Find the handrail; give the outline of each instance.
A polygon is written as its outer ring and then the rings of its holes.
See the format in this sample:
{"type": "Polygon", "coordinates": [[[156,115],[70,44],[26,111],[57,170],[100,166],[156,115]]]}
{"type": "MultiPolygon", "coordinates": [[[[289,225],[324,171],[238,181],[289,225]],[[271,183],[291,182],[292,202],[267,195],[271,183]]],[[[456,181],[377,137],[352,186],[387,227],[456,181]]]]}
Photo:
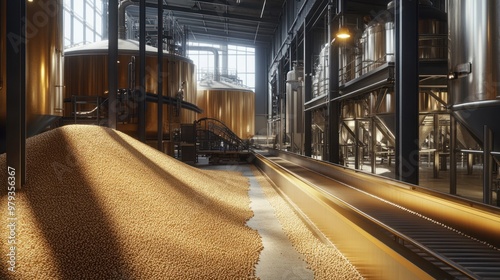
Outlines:
{"type": "MultiPolygon", "coordinates": [[[[205,117],[195,121],[198,132],[206,132],[210,133],[218,138],[217,142],[221,141],[228,145],[236,150],[248,149],[247,143],[240,138],[225,124],[218,119],[205,117]],[[204,121],[205,125],[201,125],[204,121]]],[[[213,142],[209,136],[208,139],[204,139],[203,134],[197,133],[198,137],[199,137],[198,141],[202,141],[207,142],[211,147],[210,143],[213,142]]],[[[214,142],[217,146],[219,144],[214,142]]]]}

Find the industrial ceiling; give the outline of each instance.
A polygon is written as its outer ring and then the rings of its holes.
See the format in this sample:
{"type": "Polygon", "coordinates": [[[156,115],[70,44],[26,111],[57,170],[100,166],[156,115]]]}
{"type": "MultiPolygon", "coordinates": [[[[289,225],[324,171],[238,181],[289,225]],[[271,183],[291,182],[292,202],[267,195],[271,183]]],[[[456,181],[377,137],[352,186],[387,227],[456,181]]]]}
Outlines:
{"type": "MultiPolygon", "coordinates": [[[[163,0],[164,15],[173,16],[179,25],[188,27],[188,40],[224,42],[247,45],[253,45],[271,42],[280,21],[282,15],[284,0],[200,0],[196,1],[188,0],[163,0]]],[[[129,18],[138,18],[139,12],[139,0],[128,0],[128,2],[132,2],[136,5],[131,5],[126,8],[126,13],[129,18]]],[[[159,1],[151,0],[146,0],[147,14],[154,17],[156,14],[156,8],[159,1]]]]}

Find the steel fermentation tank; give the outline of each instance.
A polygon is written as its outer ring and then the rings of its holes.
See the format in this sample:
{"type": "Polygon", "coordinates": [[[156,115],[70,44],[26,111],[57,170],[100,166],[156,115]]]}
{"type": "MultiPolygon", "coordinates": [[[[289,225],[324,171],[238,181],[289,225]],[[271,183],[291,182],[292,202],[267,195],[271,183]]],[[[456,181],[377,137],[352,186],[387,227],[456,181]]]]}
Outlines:
{"type": "Polygon", "coordinates": [[[500,107],[500,42],[499,38],[500,30],[500,2],[491,0],[476,1],[472,0],[455,0],[449,2],[448,13],[449,37],[449,58],[448,65],[450,73],[456,77],[449,81],[449,102],[455,115],[461,123],[468,127],[479,139],[483,140],[483,126],[490,128],[495,136],[494,150],[500,149],[500,123],[497,118],[500,107]]]}
{"type": "Polygon", "coordinates": [[[197,100],[196,105],[204,111],[198,115],[198,119],[205,118],[213,118],[222,122],[232,130],[237,135],[242,139],[248,139],[254,136],[255,124],[255,96],[254,92],[246,88],[231,83],[219,81],[202,82],[198,86],[197,100]]]}
{"type": "MultiPolygon", "coordinates": [[[[107,97],[108,83],[107,77],[108,61],[108,41],[103,41],[69,49],[65,50],[65,70],[66,92],[65,99],[69,100],[73,96],[98,96],[107,97]]],[[[183,100],[192,104],[196,103],[196,82],[194,78],[195,65],[187,58],[171,54],[163,53],[162,90],[164,96],[176,98],[179,91],[183,90],[183,100]]],[[[119,39],[118,48],[118,89],[128,89],[133,79],[138,85],[140,70],[139,43],[136,41],[119,39]]],[[[178,129],[179,125],[171,125],[175,123],[194,123],[197,113],[182,108],[179,116],[175,114],[176,107],[164,104],[163,115],[163,130],[164,138],[168,140],[173,129],[178,129]]],[[[158,94],[158,85],[157,81],[158,75],[157,49],[146,45],[146,68],[145,89],[146,93],[158,94]]],[[[155,102],[147,102],[146,115],[146,137],[153,140],[157,134],[157,115],[158,107],[155,102]]],[[[138,137],[138,127],[135,119],[128,123],[118,123],[116,128],[134,137],[138,137]]],[[[72,111],[71,103],[67,102],[65,106],[65,116],[69,118],[72,111]]],[[[129,109],[134,111],[134,104],[129,104],[129,109]]]]}

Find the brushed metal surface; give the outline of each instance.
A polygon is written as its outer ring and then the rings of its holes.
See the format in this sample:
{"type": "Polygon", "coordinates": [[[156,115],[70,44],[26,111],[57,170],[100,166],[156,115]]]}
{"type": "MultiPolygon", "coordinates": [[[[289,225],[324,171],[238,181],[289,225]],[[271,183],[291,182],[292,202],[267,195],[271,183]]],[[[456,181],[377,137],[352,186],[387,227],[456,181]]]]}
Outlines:
{"type": "Polygon", "coordinates": [[[466,0],[457,0],[455,1],[449,1],[448,16],[449,42],[449,68],[453,73],[458,65],[466,63],[471,63],[471,73],[455,80],[450,80],[449,87],[451,104],[459,104],[487,100],[494,100],[499,96],[500,64],[500,42],[499,38],[500,26],[500,3],[497,1],[486,0],[482,1],[466,0]]]}

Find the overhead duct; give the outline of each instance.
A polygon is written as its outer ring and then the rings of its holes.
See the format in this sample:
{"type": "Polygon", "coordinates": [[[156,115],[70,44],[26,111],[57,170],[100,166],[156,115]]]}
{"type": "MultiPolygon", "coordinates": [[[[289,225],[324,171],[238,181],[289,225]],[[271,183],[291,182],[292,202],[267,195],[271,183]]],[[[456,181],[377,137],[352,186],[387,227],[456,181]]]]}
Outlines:
{"type": "Polygon", "coordinates": [[[129,6],[134,5],[138,6],[140,4],[137,2],[133,2],[130,0],[124,0],[119,3],[118,19],[118,33],[119,39],[126,39],[126,22],[125,18],[126,8],[129,6]]]}

